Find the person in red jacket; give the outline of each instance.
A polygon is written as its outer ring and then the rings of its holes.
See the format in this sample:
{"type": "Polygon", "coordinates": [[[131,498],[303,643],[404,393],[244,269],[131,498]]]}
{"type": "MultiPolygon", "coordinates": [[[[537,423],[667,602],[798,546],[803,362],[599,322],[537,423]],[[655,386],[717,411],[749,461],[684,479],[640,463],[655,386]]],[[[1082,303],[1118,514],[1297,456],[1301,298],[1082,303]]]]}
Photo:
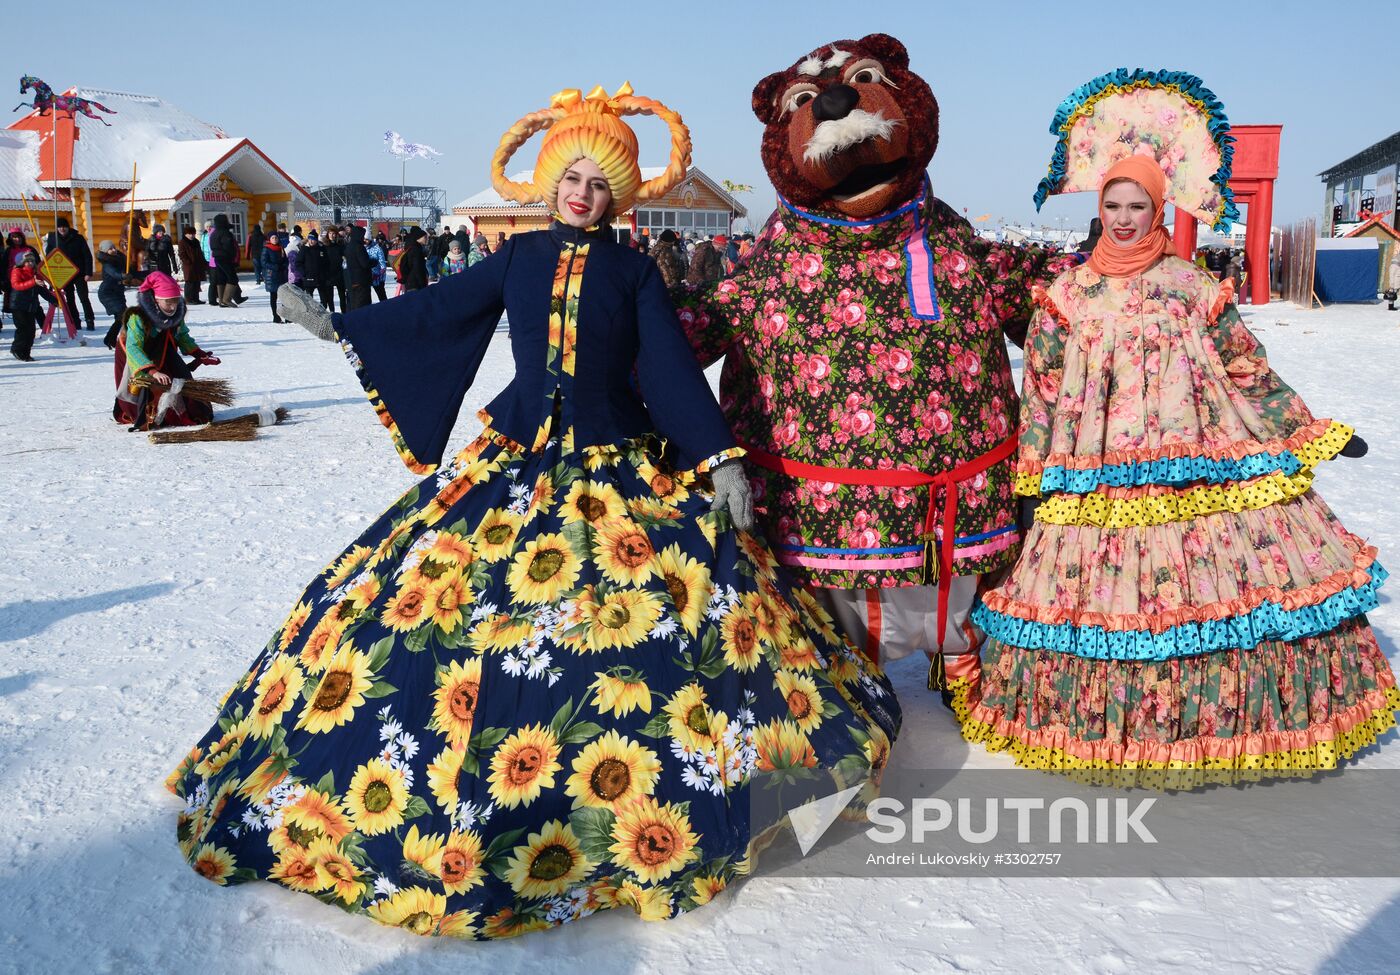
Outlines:
{"type": "Polygon", "coordinates": [[[0,290],[3,290],[3,313],[11,313],[12,290],[10,283],[10,273],[19,263],[20,259],[24,253],[31,252],[38,256],[37,249],[28,244],[24,232],[15,226],[8,233],[3,255],[3,266],[0,270],[0,290]]]}
{"type": "Polygon", "coordinates": [[[37,253],[31,250],[21,254],[19,265],[12,268],[8,276],[10,305],[14,320],[16,335],[10,349],[11,355],[18,360],[27,362],[34,361],[31,352],[37,324],[40,318],[39,296],[43,296],[52,307],[58,299],[42,282],[36,272],[38,261],[37,253]]]}

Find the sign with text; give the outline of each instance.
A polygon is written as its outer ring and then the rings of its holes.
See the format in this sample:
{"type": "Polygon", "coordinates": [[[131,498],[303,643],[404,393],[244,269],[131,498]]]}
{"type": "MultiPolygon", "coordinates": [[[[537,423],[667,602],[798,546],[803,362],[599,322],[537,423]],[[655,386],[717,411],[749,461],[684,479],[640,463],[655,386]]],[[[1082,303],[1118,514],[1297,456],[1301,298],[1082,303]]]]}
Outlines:
{"type": "Polygon", "coordinates": [[[61,251],[55,250],[46,257],[43,264],[43,274],[52,283],[55,288],[62,289],[77,275],[78,269],[61,251]]]}
{"type": "Polygon", "coordinates": [[[1373,211],[1379,215],[1394,210],[1396,203],[1396,174],[1397,168],[1394,163],[1377,172],[1376,177],[1373,211]]]}
{"type": "Polygon", "coordinates": [[[1281,780],[1259,771],[1174,770],[1123,772],[1090,769],[1077,776],[1026,770],[924,770],[887,767],[878,786],[808,769],[786,770],[787,775],[756,776],[750,787],[750,821],[765,847],[759,862],[767,876],[913,877],[918,876],[1049,876],[1400,877],[1400,832],[1392,822],[1400,802],[1400,770],[1351,768],[1339,773],[1292,769],[1281,780]]]}

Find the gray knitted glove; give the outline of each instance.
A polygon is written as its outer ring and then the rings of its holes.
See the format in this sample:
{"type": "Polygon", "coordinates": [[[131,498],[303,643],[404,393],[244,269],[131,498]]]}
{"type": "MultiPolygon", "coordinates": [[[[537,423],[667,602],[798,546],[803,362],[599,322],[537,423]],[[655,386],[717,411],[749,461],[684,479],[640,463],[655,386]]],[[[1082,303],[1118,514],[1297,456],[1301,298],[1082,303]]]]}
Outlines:
{"type": "Polygon", "coordinates": [[[317,338],[326,341],[335,341],[336,337],[331,314],[303,290],[292,284],[284,284],[277,289],[277,310],[279,316],[300,325],[317,338]]]}
{"type": "Polygon", "coordinates": [[[715,491],[715,499],[711,506],[712,511],[727,510],[735,527],[743,531],[751,531],[755,523],[751,488],[741,460],[733,459],[720,464],[710,472],[715,491]]]}

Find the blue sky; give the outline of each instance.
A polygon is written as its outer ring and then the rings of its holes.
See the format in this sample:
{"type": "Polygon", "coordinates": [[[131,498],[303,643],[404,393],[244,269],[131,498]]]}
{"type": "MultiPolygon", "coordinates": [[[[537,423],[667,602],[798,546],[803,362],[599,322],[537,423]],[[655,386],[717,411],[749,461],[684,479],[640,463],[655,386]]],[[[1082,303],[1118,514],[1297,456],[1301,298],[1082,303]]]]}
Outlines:
{"type": "MultiPolygon", "coordinates": [[[[941,143],[930,169],[936,193],[960,210],[1018,221],[1035,218],[1031,195],[1053,149],[1048,124],[1058,102],[1081,82],[1117,67],[1165,67],[1196,72],[1220,98],[1234,123],[1283,123],[1281,176],[1276,188],[1275,224],[1321,213],[1323,189],[1315,174],[1400,128],[1400,78],[1390,53],[1400,35],[1400,16],[1390,4],[1278,2],[1146,5],[1131,14],[1092,4],[852,2],[554,3],[404,2],[272,3],[261,0],[216,4],[150,0],[140,3],[70,3],[57,22],[37,3],[6,9],[7,50],[31,49],[12,58],[11,75],[37,74],[59,90],[73,84],[157,94],[235,135],[248,137],[309,186],[337,182],[398,182],[400,165],[383,148],[382,133],[390,128],[444,152],[438,163],[410,162],[409,181],[441,185],[451,204],[487,186],[490,156],[504,128],[562,88],[615,87],[623,81],[680,111],[692,129],[696,163],[712,176],[756,185],[745,201],[760,220],[774,203],[759,157],[760,126],[748,106],[753,85],[823,43],[882,30],[900,38],[941,104],[941,143]],[[1255,17],[1257,34],[1242,29],[1255,17]]],[[[1039,222],[1086,223],[1093,201],[1083,195],[1047,202],[1039,222]]],[[[639,121],[644,165],[664,164],[667,134],[659,122],[639,121]]],[[[518,168],[530,168],[537,142],[520,151],[518,168]]]]}

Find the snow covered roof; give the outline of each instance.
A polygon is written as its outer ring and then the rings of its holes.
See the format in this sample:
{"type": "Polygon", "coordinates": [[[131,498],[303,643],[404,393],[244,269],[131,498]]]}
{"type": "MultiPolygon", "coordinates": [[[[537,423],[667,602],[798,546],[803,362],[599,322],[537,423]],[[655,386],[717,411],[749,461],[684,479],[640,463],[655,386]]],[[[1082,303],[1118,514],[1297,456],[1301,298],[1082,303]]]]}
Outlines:
{"type": "Polygon", "coordinates": [[[202,173],[214,166],[232,151],[235,144],[225,139],[209,139],[170,143],[161,147],[160,153],[143,158],[144,168],[138,169],[137,200],[147,200],[175,197],[188,188],[192,175],[202,173]]]}
{"type": "MultiPolygon", "coordinates": [[[[494,188],[488,186],[486,189],[453,205],[452,209],[455,213],[458,209],[471,209],[475,210],[500,208],[513,210],[542,211],[546,208],[542,203],[532,204],[527,207],[513,201],[508,201],[499,195],[494,188]]],[[[533,178],[533,170],[524,170],[508,176],[511,181],[519,183],[530,182],[533,178]]]]}
{"type": "MultiPolygon", "coordinates": [[[[105,119],[107,125],[79,118],[80,136],[74,141],[73,179],[85,181],[113,181],[118,185],[129,185],[133,163],[149,164],[177,148],[172,144],[229,140],[228,135],[217,126],[202,121],[159,97],[93,88],[78,87],[75,94],[100,103],[117,113],[105,119]]],[[[140,195],[147,195],[143,186],[140,195]]]]}
{"type": "MultiPolygon", "coordinates": [[[[134,165],[138,182],[135,199],[150,206],[180,206],[206,187],[202,184],[227,171],[237,184],[252,193],[293,192],[299,205],[311,209],[316,204],[303,187],[247,139],[233,138],[217,126],[199,119],[157,96],[79,86],[66,92],[94,101],[111,112],[98,111],[99,119],[41,116],[35,111],[7,127],[5,134],[36,141],[36,150],[31,153],[41,187],[46,190],[56,175],[51,133],[57,129],[57,180],[59,187],[130,188],[134,165]]],[[[10,169],[21,170],[29,163],[19,154],[0,143],[0,183],[10,169]]],[[[129,202],[107,201],[106,208],[120,208],[129,202]]]]}
{"type": "Polygon", "coordinates": [[[0,198],[11,200],[24,198],[33,199],[42,192],[38,183],[40,138],[37,133],[24,131],[0,130],[0,198]]]}
{"type": "MultiPolygon", "coordinates": [[[[300,203],[310,209],[316,206],[314,198],[247,139],[236,140],[220,139],[169,143],[143,170],[139,170],[135,200],[148,206],[179,207],[205,188],[205,184],[221,173],[226,173],[241,187],[251,193],[279,193],[293,187],[300,203]]],[[[127,202],[120,201],[106,204],[106,209],[122,209],[127,202]]]]}

